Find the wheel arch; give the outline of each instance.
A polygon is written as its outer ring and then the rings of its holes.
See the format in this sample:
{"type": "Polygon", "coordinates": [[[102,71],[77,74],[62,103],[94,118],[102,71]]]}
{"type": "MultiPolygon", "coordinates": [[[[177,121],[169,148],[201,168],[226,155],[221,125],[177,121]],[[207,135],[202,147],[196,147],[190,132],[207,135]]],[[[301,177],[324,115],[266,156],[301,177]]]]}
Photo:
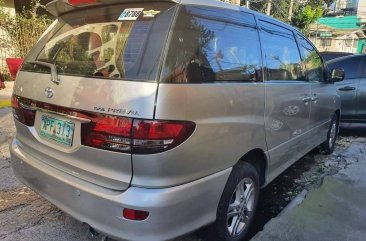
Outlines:
{"type": "Polygon", "coordinates": [[[239,159],[238,163],[241,162],[246,162],[254,166],[256,169],[258,173],[260,181],[260,186],[264,186],[267,182],[268,159],[268,157],[262,149],[258,148],[255,149],[251,150],[245,154],[239,159]]]}

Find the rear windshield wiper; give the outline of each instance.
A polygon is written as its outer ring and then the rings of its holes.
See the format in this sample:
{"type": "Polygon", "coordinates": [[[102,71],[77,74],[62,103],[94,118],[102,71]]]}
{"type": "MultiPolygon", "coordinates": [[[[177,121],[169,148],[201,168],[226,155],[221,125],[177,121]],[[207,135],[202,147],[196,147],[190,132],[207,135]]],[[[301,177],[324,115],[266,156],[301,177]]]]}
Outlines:
{"type": "Polygon", "coordinates": [[[39,61],[28,61],[28,63],[43,66],[49,68],[51,72],[51,81],[56,84],[58,85],[60,84],[60,80],[58,79],[58,75],[56,65],[47,62],[39,61]]]}

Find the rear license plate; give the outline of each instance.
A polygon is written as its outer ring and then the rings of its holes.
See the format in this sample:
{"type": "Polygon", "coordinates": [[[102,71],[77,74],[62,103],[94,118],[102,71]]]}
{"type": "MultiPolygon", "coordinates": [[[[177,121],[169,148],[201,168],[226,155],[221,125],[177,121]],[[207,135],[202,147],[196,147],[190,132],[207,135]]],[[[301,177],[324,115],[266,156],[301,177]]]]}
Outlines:
{"type": "Polygon", "coordinates": [[[75,124],[72,122],[62,120],[45,115],[42,115],[41,119],[40,136],[44,137],[44,138],[52,140],[60,144],[68,146],[72,146],[73,141],[73,137],[75,124]]]}

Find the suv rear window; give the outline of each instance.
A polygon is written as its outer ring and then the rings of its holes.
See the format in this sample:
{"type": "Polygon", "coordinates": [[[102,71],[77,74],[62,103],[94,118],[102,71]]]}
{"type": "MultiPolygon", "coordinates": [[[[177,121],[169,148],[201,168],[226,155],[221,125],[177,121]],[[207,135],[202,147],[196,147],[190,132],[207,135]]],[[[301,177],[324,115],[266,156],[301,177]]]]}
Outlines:
{"type": "MultiPolygon", "coordinates": [[[[100,6],[64,15],[59,22],[49,34],[44,37],[48,40],[39,53],[31,53],[23,66],[22,70],[26,71],[50,73],[50,70],[44,67],[27,63],[35,60],[55,64],[60,75],[72,75],[90,77],[139,80],[156,80],[159,70],[161,54],[167,37],[174,11],[174,4],[166,3],[151,3],[147,4],[131,4],[100,6]]],[[[35,47],[33,51],[40,48],[35,47]]]]}

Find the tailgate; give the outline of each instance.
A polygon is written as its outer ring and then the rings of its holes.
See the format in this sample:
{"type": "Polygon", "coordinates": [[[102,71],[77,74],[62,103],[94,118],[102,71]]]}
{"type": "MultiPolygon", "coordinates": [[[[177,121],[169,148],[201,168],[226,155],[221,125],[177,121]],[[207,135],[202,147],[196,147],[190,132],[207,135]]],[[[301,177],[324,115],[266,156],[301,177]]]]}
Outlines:
{"type": "Polygon", "coordinates": [[[89,8],[66,14],[42,37],[26,59],[18,75],[14,89],[14,96],[28,104],[20,103],[25,108],[30,108],[35,113],[33,122],[29,125],[17,121],[17,137],[23,149],[38,159],[60,170],[98,185],[117,190],[128,189],[132,176],[131,154],[115,142],[127,140],[114,135],[114,129],[109,129],[107,138],[110,146],[98,148],[98,140],[94,141],[92,146],[83,143],[85,132],[82,126],[92,122],[93,118],[107,118],[98,133],[103,133],[105,124],[122,117],[153,119],[157,87],[157,80],[160,70],[162,54],[175,9],[174,3],[159,3],[152,2],[148,4],[140,3],[105,5],[89,8]],[[85,113],[83,119],[77,114],[85,113]],[[110,151],[116,146],[121,149],[110,151]]]}
{"type": "MultiPolygon", "coordinates": [[[[129,186],[132,175],[131,153],[121,153],[98,149],[81,145],[81,126],[85,120],[75,119],[53,111],[46,107],[45,109],[37,109],[33,127],[28,127],[17,122],[17,139],[22,143],[21,148],[38,159],[62,171],[99,185],[116,190],[124,190],[129,186]],[[70,147],[67,142],[61,143],[53,140],[41,132],[42,121],[44,117],[51,118],[75,125],[70,147]]],[[[116,81],[109,81],[108,84],[102,85],[95,79],[59,76],[62,84],[58,85],[50,84],[49,75],[24,72],[19,72],[14,91],[14,95],[25,97],[32,100],[32,103],[41,103],[45,106],[66,107],[61,109],[81,110],[93,113],[107,113],[117,116],[138,116],[142,118],[153,118],[153,114],[157,83],[151,83],[116,81]],[[44,92],[51,85],[54,92],[53,98],[47,98],[44,92]]]]}

